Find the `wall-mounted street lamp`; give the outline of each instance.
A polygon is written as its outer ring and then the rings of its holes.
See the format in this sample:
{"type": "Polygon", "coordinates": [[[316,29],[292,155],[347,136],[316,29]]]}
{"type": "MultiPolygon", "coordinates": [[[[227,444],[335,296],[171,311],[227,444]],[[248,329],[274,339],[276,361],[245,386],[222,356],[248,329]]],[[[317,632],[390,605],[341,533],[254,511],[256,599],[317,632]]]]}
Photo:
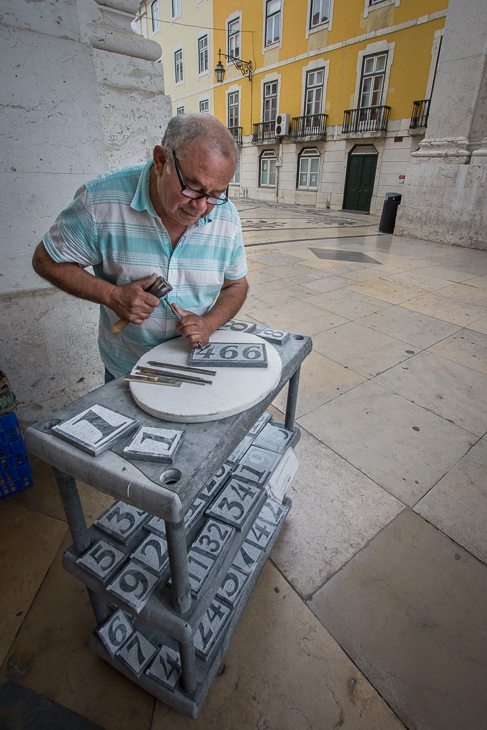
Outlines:
{"type": "Polygon", "coordinates": [[[248,60],[248,62],[236,57],[222,53],[220,48],[219,51],[219,59],[215,70],[215,75],[217,83],[221,83],[224,81],[225,73],[225,68],[221,61],[221,55],[230,62],[234,64],[237,69],[240,70],[243,76],[248,76],[249,80],[251,79],[252,69],[252,62],[248,60]]]}

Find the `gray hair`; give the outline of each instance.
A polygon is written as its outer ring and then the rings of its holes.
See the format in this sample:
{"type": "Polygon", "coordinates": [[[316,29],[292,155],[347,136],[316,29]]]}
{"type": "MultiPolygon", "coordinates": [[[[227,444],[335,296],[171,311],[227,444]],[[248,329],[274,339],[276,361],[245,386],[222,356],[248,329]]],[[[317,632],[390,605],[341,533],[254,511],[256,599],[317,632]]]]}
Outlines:
{"type": "MultiPolygon", "coordinates": [[[[232,157],[238,161],[238,149],[233,137],[225,126],[215,117],[206,113],[177,114],[169,122],[164,134],[161,144],[167,150],[174,150],[178,158],[184,159],[186,150],[189,145],[196,141],[204,146],[207,151],[218,154],[222,157],[228,159],[232,157]]],[[[167,157],[167,163],[169,167],[173,167],[173,159],[171,153],[167,157]]]]}

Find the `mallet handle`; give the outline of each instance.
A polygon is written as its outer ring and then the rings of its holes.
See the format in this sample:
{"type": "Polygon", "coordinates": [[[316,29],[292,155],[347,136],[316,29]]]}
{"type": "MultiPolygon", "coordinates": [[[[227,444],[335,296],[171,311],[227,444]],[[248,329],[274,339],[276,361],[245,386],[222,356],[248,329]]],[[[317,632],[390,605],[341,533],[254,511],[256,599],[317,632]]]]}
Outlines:
{"type": "Polygon", "coordinates": [[[110,327],[110,331],[115,335],[117,335],[129,324],[129,320],[128,320],[121,318],[110,327]]]}

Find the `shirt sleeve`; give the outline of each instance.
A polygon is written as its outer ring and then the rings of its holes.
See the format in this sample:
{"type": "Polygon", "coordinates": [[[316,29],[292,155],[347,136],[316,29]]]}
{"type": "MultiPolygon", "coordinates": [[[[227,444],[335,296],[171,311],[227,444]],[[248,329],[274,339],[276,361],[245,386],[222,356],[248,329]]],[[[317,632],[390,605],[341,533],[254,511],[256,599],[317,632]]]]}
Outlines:
{"type": "Polygon", "coordinates": [[[84,267],[95,265],[101,263],[102,257],[97,242],[96,224],[92,214],[88,192],[84,186],[77,192],[73,202],[61,212],[53,225],[43,238],[43,243],[48,253],[56,263],[72,262],[77,263],[84,267]]]}

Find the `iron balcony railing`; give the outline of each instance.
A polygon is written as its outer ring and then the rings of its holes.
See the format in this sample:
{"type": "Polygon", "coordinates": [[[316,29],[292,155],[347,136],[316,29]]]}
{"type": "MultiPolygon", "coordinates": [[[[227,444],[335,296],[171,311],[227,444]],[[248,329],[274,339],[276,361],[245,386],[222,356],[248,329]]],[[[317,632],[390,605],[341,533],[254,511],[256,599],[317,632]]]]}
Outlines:
{"type": "Polygon", "coordinates": [[[253,129],[252,142],[264,142],[276,139],[276,131],[275,133],[276,124],[275,120],[267,122],[260,123],[256,123],[253,125],[253,129]]]}
{"type": "Polygon", "coordinates": [[[313,114],[292,118],[291,123],[291,130],[290,137],[296,139],[311,136],[320,137],[324,138],[326,135],[326,127],[328,115],[324,114],[313,114]]]}
{"type": "Polygon", "coordinates": [[[375,132],[386,131],[390,108],[389,106],[371,106],[344,111],[344,116],[342,132],[345,133],[368,132],[375,132]]]}
{"type": "Polygon", "coordinates": [[[234,138],[236,143],[238,144],[242,144],[242,127],[240,126],[236,126],[232,127],[228,127],[228,131],[231,133],[234,138]]]}
{"type": "Polygon", "coordinates": [[[415,101],[413,103],[413,107],[411,119],[410,124],[410,129],[414,129],[423,127],[427,127],[427,123],[429,114],[430,106],[430,99],[425,99],[427,100],[415,101]]]}

